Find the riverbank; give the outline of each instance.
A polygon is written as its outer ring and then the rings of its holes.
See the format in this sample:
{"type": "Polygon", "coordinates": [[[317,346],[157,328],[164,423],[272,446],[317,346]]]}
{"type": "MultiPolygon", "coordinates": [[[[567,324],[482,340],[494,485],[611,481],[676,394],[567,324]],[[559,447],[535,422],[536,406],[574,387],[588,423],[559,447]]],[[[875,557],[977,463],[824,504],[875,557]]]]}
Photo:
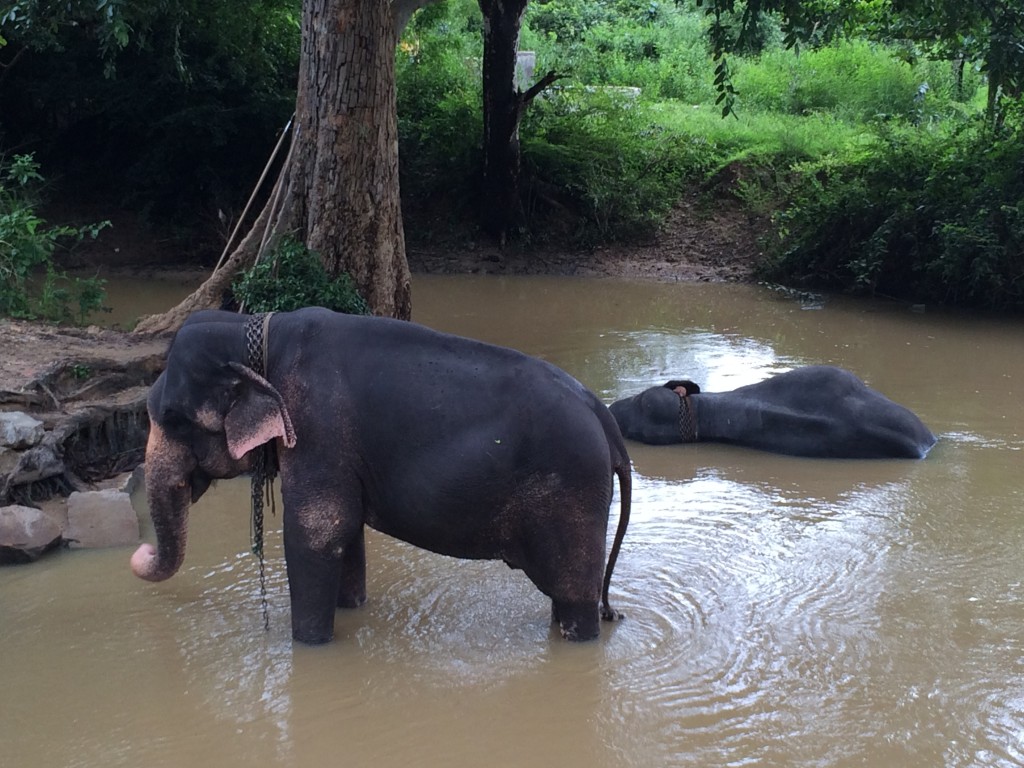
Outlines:
{"type": "Polygon", "coordinates": [[[414,273],[437,274],[536,274],[590,277],[609,277],[666,281],[742,282],[751,280],[756,263],[762,254],[761,240],[767,231],[767,221],[753,217],[731,196],[717,196],[712,200],[705,199],[701,191],[695,191],[678,204],[651,242],[608,245],[585,251],[573,251],[562,248],[502,248],[492,245],[454,249],[435,249],[413,245],[407,250],[410,267],[414,273]]]}
{"type": "MultiPolygon", "coordinates": [[[[700,190],[692,192],[673,211],[656,237],[647,243],[617,244],[576,252],[561,248],[501,248],[488,244],[471,244],[455,249],[409,245],[408,258],[413,274],[535,274],[638,279],[665,281],[743,282],[751,280],[766,228],[765,221],[750,218],[736,199],[724,194],[708,200],[700,190]]],[[[9,410],[12,405],[42,403],[53,400],[45,391],[63,371],[76,371],[80,378],[77,398],[84,401],[89,395],[108,397],[111,387],[85,375],[87,370],[105,371],[162,353],[168,340],[142,337],[96,327],[76,328],[0,319],[0,410],[9,410]]],[[[123,211],[113,216],[113,226],[102,233],[98,241],[76,251],[73,261],[62,265],[103,275],[118,274],[141,275],[184,271],[200,276],[210,269],[189,263],[163,243],[148,239],[135,214],[123,211]]]]}
{"type": "MultiPolygon", "coordinates": [[[[145,392],[160,371],[168,338],[148,337],[97,327],[71,328],[14,320],[0,320],[0,412],[22,411],[45,425],[47,445],[31,447],[35,454],[0,446],[0,504],[65,494],[132,468],[144,451],[145,392]],[[72,458],[69,444],[80,446],[72,458]]],[[[711,204],[696,191],[676,208],[651,243],[611,245],[586,251],[469,245],[455,249],[409,246],[408,257],[413,274],[533,274],[620,278],[664,281],[748,281],[760,252],[759,243],[764,223],[750,220],[735,199],[720,196],[711,204]]],[[[146,274],[172,269],[201,270],[171,259],[158,243],[148,245],[137,224],[128,217],[105,232],[97,242],[77,253],[73,267],[93,270],[100,275],[146,274]]]]}

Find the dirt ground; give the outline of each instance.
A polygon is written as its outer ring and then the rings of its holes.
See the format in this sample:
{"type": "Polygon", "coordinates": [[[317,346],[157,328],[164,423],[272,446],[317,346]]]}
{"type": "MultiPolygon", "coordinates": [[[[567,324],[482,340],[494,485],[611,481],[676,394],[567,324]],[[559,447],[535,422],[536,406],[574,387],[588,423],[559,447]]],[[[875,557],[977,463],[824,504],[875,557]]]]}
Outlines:
{"type": "MultiPolygon", "coordinates": [[[[759,239],[764,230],[763,223],[749,219],[735,200],[722,196],[711,206],[694,193],[677,207],[652,243],[609,246],[586,252],[504,250],[492,245],[455,251],[410,247],[408,257],[413,273],[541,274],[631,278],[665,281],[745,281],[751,279],[752,266],[760,252],[759,239]]],[[[0,410],[10,407],[27,388],[48,399],[38,383],[58,368],[82,370],[96,360],[125,364],[164,352],[168,343],[166,338],[148,338],[94,327],[79,329],[0,319],[0,410]]],[[[105,231],[98,242],[76,256],[76,263],[68,266],[95,268],[101,276],[114,271],[151,269],[177,256],[162,243],[148,242],[126,213],[123,218],[113,216],[113,227],[105,231]]]]}
{"type": "Polygon", "coordinates": [[[447,274],[469,273],[502,274],[538,274],[633,278],[666,281],[721,281],[740,282],[750,280],[754,264],[761,252],[760,239],[766,231],[766,222],[750,218],[736,201],[728,197],[719,197],[712,205],[701,199],[699,192],[695,192],[674,209],[662,229],[652,242],[640,244],[618,244],[584,252],[501,249],[495,246],[456,251],[439,251],[410,247],[408,256],[412,272],[447,274]]]}

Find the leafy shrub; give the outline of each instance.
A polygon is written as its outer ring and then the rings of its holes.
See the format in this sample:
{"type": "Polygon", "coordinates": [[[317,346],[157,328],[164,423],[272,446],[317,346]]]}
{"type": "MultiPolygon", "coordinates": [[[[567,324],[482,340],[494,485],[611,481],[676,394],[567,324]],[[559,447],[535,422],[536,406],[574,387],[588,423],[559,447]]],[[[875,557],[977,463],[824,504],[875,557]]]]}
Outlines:
{"type": "Polygon", "coordinates": [[[317,254],[307,249],[305,245],[292,237],[286,237],[269,253],[233,284],[234,297],[248,312],[289,311],[308,306],[319,306],[349,314],[369,315],[369,307],[359,294],[349,275],[345,274],[336,279],[330,277],[317,254]]]}
{"type": "Polygon", "coordinates": [[[83,321],[90,312],[100,308],[104,297],[103,281],[97,278],[71,278],[54,266],[53,256],[57,248],[82,241],[86,237],[94,238],[109,222],[81,227],[67,226],[48,226],[35,212],[38,191],[44,180],[32,155],[16,155],[8,162],[0,162],[0,315],[25,319],[43,319],[58,322],[83,321]]]}
{"type": "Polygon", "coordinates": [[[399,156],[404,215],[410,225],[407,230],[410,237],[431,239],[451,228],[450,224],[473,219],[483,131],[480,62],[482,44],[479,9],[476,4],[442,2],[420,9],[409,25],[396,53],[396,70],[399,128],[399,156]]]}
{"type": "Polygon", "coordinates": [[[1024,132],[1020,115],[996,132],[978,120],[951,132],[935,133],[890,127],[881,134],[878,148],[850,165],[836,164],[827,159],[806,165],[786,209],[777,216],[781,241],[777,252],[763,265],[762,276],[776,282],[891,295],[917,300],[999,309],[1024,310],[1024,132]]]}
{"type": "Polygon", "coordinates": [[[79,183],[86,193],[147,213],[152,221],[196,227],[197,220],[216,228],[218,207],[228,213],[240,209],[294,107],[299,48],[300,0],[176,0],[172,2],[133,3],[105,1],[86,3],[13,2],[0,15],[0,37],[7,39],[7,52],[19,51],[3,74],[0,131],[7,146],[33,145],[43,166],[62,176],[66,186],[79,183]]]}
{"type": "Polygon", "coordinates": [[[713,70],[707,48],[704,21],[701,14],[683,11],[669,3],[580,4],[580,0],[553,0],[547,3],[531,3],[527,9],[524,45],[534,47],[547,68],[570,74],[573,81],[580,84],[640,87],[646,98],[677,98],[696,103],[714,99],[713,70]]]}
{"type": "Polygon", "coordinates": [[[707,169],[712,153],[704,142],[656,127],[644,104],[627,92],[609,88],[574,88],[561,90],[537,103],[523,124],[524,188],[528,197],[529,226],[534,232],[553,228],[551,218],[574,221],[573,230],[567,234],[579,244],[650,237],[678,199],[684,175],[696,176],[707,169]]]}
{"type": "Polygon", "coordinates": [[[757,58],[739,62],[733,73],[733,84],[740,93],[741,103],[755,109],[801,115],[817,112],[829,112],[849,120],[861,121],[897,117],[919,122],[934,114],[948,112],[956,90],[951,67],[925,63],[913,67],[898,56],[896,51],[862,40],[850,40],[795,55],[794,51],[775,49],[757,58]]]}

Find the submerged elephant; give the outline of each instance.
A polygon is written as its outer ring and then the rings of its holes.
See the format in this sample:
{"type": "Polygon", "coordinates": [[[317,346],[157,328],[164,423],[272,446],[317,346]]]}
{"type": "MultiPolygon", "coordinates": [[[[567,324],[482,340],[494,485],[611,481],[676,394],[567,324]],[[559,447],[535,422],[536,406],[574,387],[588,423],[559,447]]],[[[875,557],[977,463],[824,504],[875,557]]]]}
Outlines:
{"type": "Polygon", "coordinates": [[[148,496],[158,545],[142,544],[130,560],[135,575],[156,582],[171,577],[183,563],[188,509],[216,478],[229,478],[251,469],[256,447],[275,440],[284,502],[283,527],[294,639],[321,644],[332,638],[335,607],[356,607],[365,601],[364,525],[429,550],[458,558],[499,559],[522,571],[552,600],[552,616],[567,639],[584,640],[598,636],[600,620],[619,617],[608,604],[608,586],[628,521],[631,495],[630,462],[622,437],[607,408],[575,379],[552,365],[516,351],[442,333],[409,322],[344,315],[314,308],[253,317],[220,311],[198,311],[187,320],[169,347],[166,368],[148,394],[150,431],[145,460],[148,496]],[[621,503],[618,528],[605,565],[606,535],[614,476],[618,477],[621,503]]]}
{"type": "Polygon", "coordinates": [[[834,458],[924,458],[937,439],[913,412],[872,389],[851,372],[831,366],[807,366],[771,377],[763,381],[722,393],[702,393],[697,385],[685,380],[672,381],[613,403],[609,408],[625,437],[654,445],[696,442],[721,442],[791,455],[834,458]]]}

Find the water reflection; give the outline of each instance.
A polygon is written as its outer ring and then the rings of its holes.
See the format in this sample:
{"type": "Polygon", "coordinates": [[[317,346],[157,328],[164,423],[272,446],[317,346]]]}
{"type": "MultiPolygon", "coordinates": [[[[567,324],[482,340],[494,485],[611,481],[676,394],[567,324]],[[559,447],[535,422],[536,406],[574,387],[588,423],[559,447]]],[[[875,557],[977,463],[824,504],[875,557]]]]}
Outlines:
{"type": "Polygon", "coordinates": [[[748,286],[659,285],[600,280],[416,278],[416,318],[426,324],[523,349],[564,367],[609,401],[675,377],[691,377],[709,390],[730,389],[809,362],[842,365],[919,414],[941,439],[926,461],[815,461],[717,445],[629,446],[635,467],[633,519],[613,585],[612,601],[628,617],[588,645],[563,644],[549,625],[549,602],[520,574],[499,563],[454,561],[375,535],[368,536],[370,602],[360,610],[337,613],[335,642],[320,649],[292,646],[279,520],[269,521],[267,543],[270,632],[261,630],[258,567],[249,553],[246,481],[221,482],[193,509],[187,563],[176,578],[156,586],[132,578],[126,551],[64,553],[29,567],[0,570],[0,736],[5,764],[84,766],[276,765],[613,766],[807,765],[1008,766],[1024,763],[1024,529],[1019,406],[1024,366],[1024,331],[1016,324],[906,312],[897,306],[828,299],[815,313],[748,286]]]}
{"type": "Polygon", "coordinates": [[[770,376],[790,370],[800,364],[796,360],[780,358],[772,347],[764,342],[736,335],[722,335],[693,329],[685,331],[639,331],[604,337],[606,358],[611,369],[629,373],[615,381],[614,391],[598,392],[600,396],[609,399],[624,388],[627,394],[638,392],[671,378],[687,378],[698,382],[703,390],[712,392],[729,390],[760,381],[770,376]]]}

